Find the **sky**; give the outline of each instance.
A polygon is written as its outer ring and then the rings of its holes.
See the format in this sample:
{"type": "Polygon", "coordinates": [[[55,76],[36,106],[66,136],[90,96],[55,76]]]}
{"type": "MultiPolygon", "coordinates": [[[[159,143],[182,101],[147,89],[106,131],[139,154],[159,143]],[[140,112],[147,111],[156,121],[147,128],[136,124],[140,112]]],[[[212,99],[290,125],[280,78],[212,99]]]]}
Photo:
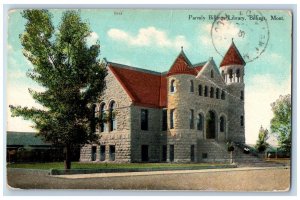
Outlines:
{"type": "MultiPolygon", "coordinates": [[[[161,72],[168,71],[183,46],[185,53],[192,63],[207,61],[211,56],[218,66],[233,39],[237,47],[246,61],[245,72],[245,121],[246,143],[255,144],[260,126],[269,129],[272,113],[270,104],[276,100],[279,96],[291,93],[291,14],[287,11],[248,11],[244,10],[238,11],[198,10],[147,10],[143,9],[119,10],[81,9],[80,13],[82,19],[90,24],[92,32],[87,40],[90,45],[99,40],[101,47],[101,59],[105,58],[109,61],[161,72]],[[224,20],[220,20],[219,16],[229,16],[224,20]]],[[[31,126],[31,122],[18,117],[12,118],[8,106],[14,105],[42,107],[31,98],[28,92],[28,88],[42,91],[42,88],[26,76],[26,72],[33,67],[23,55],[19,35],[24,32],[25,19],[20,14],[21,10],[10,10],[8,20],[8,40],[6,49],[7,57],[6,75],[7,79],[6,87],[7,91],[7,131],[36,131],[31,126]]],[[[65,10],[61,9],[51,10],[53,17],[53,24],[58,27],[62,14],[65,10]]]]}

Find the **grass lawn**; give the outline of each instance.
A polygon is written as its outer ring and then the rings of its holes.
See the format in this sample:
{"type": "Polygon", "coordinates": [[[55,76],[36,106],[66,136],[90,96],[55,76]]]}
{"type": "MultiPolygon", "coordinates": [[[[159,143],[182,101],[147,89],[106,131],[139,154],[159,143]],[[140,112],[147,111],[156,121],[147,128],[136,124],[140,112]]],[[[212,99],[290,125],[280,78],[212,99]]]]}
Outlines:
{"type": "MultiPolygon", "coordinates": [[[[211,163],[194,163],[188,164],[166,163],[126,163],[122,164],[118,163],[90,163],[72,162],[71,168],[74,169],[107,169],[134,168],[178,168],[193,167],[198,168],[196,167],[216,166],[220,166],[227,165],[229,164],[211,163]]],[[[8,169],[9,168],[16,168],[37,169],[41,169],[48,170],[52,168],[57,169],[64,169],[64,163],[62,162],[53,162],[49,163],[30,163],[26,164],[22,163],[15,164],[15,163],[11,164],[7,164],[8,169]]]]}

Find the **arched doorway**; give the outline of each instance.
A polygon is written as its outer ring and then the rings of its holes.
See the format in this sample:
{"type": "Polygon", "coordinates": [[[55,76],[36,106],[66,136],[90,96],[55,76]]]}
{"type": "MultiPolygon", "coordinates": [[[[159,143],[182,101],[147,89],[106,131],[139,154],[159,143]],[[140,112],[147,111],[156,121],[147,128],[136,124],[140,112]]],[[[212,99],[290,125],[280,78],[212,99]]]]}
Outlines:
{"type": "Polygon", "coordinates": [[[210,110],[207,114],[206,121],[206,138],[209,139],[215,139],[216,135],[216,116],[215,112],[214,112],[210,110]]]}

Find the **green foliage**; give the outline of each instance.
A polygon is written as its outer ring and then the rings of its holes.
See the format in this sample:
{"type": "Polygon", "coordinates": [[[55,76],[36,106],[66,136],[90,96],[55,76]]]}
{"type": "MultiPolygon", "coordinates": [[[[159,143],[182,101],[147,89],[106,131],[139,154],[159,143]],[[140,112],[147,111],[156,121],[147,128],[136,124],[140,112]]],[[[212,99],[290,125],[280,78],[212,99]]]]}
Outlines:
{"type": "Polygon", "coordinates": [[[255,148],[260,152],[264,152],[269,146],[270,145],[266,142],[269,137],[269,133],[267,129],[265,129],[261,126],[261,127],[259,131],[258,139],[256,143],[255,148]]]}
{"type": "Polygon", "coordinates": [[[272,133],[276,136],[279,142],[279,145],[281,149],[287,152],[291,152],[291,95],[287,95],[283,96],[280,96],[276,101],[271,104],[272,110],[274,115],[271,121],[271,129],[272,133]]]}
{"type": "Polygon", "coordinates": [[[52,16],[50,12],[46,10],[24,10],[21,15],[27,20],[24,33],[19,36],[23,47],[23,55],[35,66],[27,74],[29,77],[43,87],[44,91],[40,92],[29,89],[31,95],[44,109],[32,108],[10,105],[12,116],[21,116],[27,120],[31,120],[35,123],[34,128],[38,129],[40,135],[47,141],[70,148],[97,140],[97,136],[91,128],[91,122],[94,116],[94,111],[91,106],[101,94],[105,87],[105,83],[104,79],[107,73],[104,65],[99,60],[100,47],[99,42],[90,46],[87,45],[87,38],[91,33],[89,25],[81,20],[78,11],[68,11],[63,14],[61,21],[56,30],[51,21],[52,16]]]}
{"type": "MultiPolygon", "coordinates": [[[[73,169],[115,169],[134,168],[138,169],[149,168],[162,168],[160,169],[169,168],[175,168],[196,167],[202,167],[223,166],[227,166],[226,164],[220,163],[90,163],[74,162],[73,165],[73,169]]],[[[63,169],[65,165],[61,162],[52,162],[50,163],[12,163],[7,165],[7,168],[16,168],[37,169],[49,170],[52,169],[63,169]]]]}

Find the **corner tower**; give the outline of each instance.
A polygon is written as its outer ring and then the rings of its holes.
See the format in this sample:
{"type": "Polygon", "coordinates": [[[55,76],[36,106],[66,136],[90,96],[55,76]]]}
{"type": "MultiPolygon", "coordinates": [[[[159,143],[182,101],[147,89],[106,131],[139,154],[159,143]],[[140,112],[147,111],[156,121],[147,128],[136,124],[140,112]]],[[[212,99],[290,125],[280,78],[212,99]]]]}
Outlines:
{"type": "Polygon", "coordinates": [[[244,68],[246,64],[244,60],[238,50],[233,41],[232,41],[231,45],[225,55],[220,65],[221,73],[225,83],[227,87],[227,98],[229,104],[228,107],[228,140],[240,143],[245,143],[245,124],[244,101],[244,87],[245,89],[244,80],[244,68]]]}

